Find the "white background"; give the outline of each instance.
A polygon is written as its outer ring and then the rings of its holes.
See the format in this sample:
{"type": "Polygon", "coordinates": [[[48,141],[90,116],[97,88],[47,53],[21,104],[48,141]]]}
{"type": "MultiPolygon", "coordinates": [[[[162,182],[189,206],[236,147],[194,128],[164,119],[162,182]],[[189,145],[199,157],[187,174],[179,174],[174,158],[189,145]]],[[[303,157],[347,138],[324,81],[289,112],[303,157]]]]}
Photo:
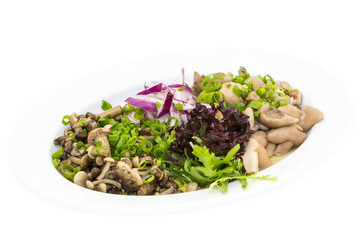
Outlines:
{"type": "MultiPolygon", "coordinates": [[[[359,124],[362,119],[363,59],[364,47],[363,26],[364,18],[360,1],[211,1],[88,1],[0,1],[0,42],[1,152],[1,158],[0,230],[0,239],[40,238],[63,239],[67,238],[98,239],[123,238],[148,239],[363,239],[364,193],[362,142],[363,128],[359,124]],[[184,213],[147,216],[125,216],[97,214],[68,209],[43,200],[29,192],[15,178],[10,170],[7,155],[8,140],[24,113],[51,93],[65,85],[72,89],[72,83],[84,76],[130,60],[176,51],[214,47],[248,48],[289,54],[306,59],[319,65],[337,78],[350,93],[354,100],[349,102],[357,112],[355,124],[340,148],[327,161],[289,183],[241,202],[184,213]]],[[[30,135],[25,139],[19,139],[19,154],[26,158],[35,154],[21,151],[21,145],[32,139],[30,135]]],[[[338,114],[345,114],[345,109],[338,109],[338,114]]],[[[127,86],[128,82],[123,82],[120,87],[127,86]]],[[[332,131],[340,131],[340,125],[332,131]]]]}

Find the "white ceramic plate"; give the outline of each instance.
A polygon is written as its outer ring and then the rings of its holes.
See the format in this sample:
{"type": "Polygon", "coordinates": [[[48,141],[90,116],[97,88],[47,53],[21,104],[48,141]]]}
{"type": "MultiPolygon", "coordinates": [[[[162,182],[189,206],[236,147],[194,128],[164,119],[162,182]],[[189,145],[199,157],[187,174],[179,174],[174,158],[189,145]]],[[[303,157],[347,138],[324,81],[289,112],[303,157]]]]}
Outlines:
{"type": "Polygon", "coordinates": [[[25,185],[32,192],[43,198],[55,203],[77,209],[100,212],[132,214],[181,211],[210,206],[235,200],[241,200],[276,187],[287,181],[308,171],[320,163],[339,146],[339,142],[346,130],[343,124],[345,116],[336,114],[336,109],[348,109],[340,99],[345,99],[338,83],[321,68],[309,62],[290,56],[267,52],[238,49],[211,49],[163,55],[150,58],[115,67],[82,79],[71,87],[66,87],[59,92],[68,92],[67,97],[62,97],[58,92],[46,99],[26,116],[14,134],[13,139],[32,139],[22,146],[22,154],[18,154],[18,141],[11,140],[9,155],[12,167],[16,175],[25,185]],[[89,190],[78,186],[68,181],[61,176],[52,165],[51,154],[57,149],[53,144],[53,140],[62,134],[65,127],[61,123],[62,116],[74,112],[81,113],[92,112],[96,113],[101,111],[101,100],[105,100],[114,105],[122,104],[127,97],[143,89],[144,81],[165,81],[170,82],[180,77],[180,68],[184,67],[187,82],[192,83],[193,70],[203,74],[215,72],[231,72],[235,74],[240,66],[245,66],[252,75],[261,75],[270,74],[274,79],[288,81],[294,88],[298,88],[303,93],[304,105],[309,104],[323,111],[325,115],[325,119],[314,127],[308,135],[307,140],[294,152],[286,158],[260,173],[275,176],[280,180],[275,182],[265,181],[249,181],[247,190],[242,190],[240,183],[236,182],[229,184],[228,193],[224,194],[217,190],[204,190],[188,193],[163,196],[130,196],[107,194],[89,190]],[[341,98],[336,98],[340,92],[341,98]],[[28,157],[23,157],[26,152],[28,157]]]}

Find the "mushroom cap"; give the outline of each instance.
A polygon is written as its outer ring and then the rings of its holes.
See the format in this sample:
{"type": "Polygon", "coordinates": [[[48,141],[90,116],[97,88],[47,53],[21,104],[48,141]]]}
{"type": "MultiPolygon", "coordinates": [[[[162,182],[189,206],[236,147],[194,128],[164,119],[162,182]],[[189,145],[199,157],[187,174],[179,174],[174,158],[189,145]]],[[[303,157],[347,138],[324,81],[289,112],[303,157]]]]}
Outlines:
{"type": "Polygon", "coordinates": [[[274,155],[279,156],[280,156],[286,153],[293,147],[294,147],[294,143],[290,141],[288,141],[278,144],[274,152],[274,155]]]}
{"type": "Polygon", "coordinates": [[[261,114],[259,118],[258,119],[259,122],[266,126],[273,128],[277,128],[281,127],[288,126],[298,123],[299,119],[298,118],[294,118],[289,116],[278,109],[273,107],[270,107],[268,103],[261,105],[260,110],[261,114]]]}
{"type": "Polygon", "coordinates": [[[291,117],[300,119],[301,115],[302,115],[302,111],[298,108],[297,107],[292,105],[293,104],[287,104],[286,106],[282,106],[278,107],[279,110],[284,113],[291,117]]]}
{"type": "Polygon", "coordinates": [[[97,140],[98,141],[102,141],[103,143],[102,145],[104,145],[104,142],[101,140],[106,139],[107,143],[108,141],[107,134],[111,132],[110,127],[111,129],[111,125],[106,125],[105,127],[101,128],[97,128],[89,132],[88,135],[87,140],[88,144],[92,145],[96,145],[97,140]]]}
{"type": "Polygon", "coordinates": [[[286,127],[282,127],[275,129],[270,130],[267,135],[267,140],[272,143],[278,144],[283,143],[287,141],[291,141],[296,146],[297,146],[301,145],[306,138],[306,134],[298,129],[301,127],[294,125],[286,127]]]}
{"type": "Polygon", "coordinates": [[[76,173],[73,179],[73,182],[78,185],[84,187],[86,187],[86,182],[88,179],[88,174],[84,171],[80,171],[76,173]]]}
{"type": "Polygon", "coordinates": [[[123,186],[128,190],[138,190],[143,184],[143,182],[136,168],[132,169],[125,162],[119,161],[116,166],[115,172],[118,177],[123,181],[123,186]]]}
{"type": "Polygon", "coordinates": [[[238,103],[244,103],[244,99],[241,97],[236,95],[233,91],[234,86],[241,88],[242,86],[241,84],[233,82],[229,82],[227,83],[223,83],[221,88],[219,91],[224,94],[224,101],[230,105],[230,106],[234,106],[238,103]],[[226,86],[230,83],[230,87],[226,86]]]}
{"type": "Polygon", "coordinates": [[[302,128],[305,132],[309,131],[315,124],[319,122],[324,118],[324,114],[319,110],[310,106],[306,105],[308,106],[303,106],[302,109],[303,114],[301,118],[298,123],[302,128]]]}

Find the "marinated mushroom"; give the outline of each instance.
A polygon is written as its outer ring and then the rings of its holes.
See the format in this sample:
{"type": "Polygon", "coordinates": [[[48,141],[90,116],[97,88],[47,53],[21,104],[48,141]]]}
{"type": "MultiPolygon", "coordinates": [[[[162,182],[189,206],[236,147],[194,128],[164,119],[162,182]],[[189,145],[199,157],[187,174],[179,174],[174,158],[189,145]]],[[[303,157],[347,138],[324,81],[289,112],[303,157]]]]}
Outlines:
{"type": "Polygon", "coordinates": [[[289,116],[278,109],[273,107],[270,107],[269,104],[263,104],[259,109],[261,113],[260,118],[259,116],[258,121],[266,126],[273,128],[277,128],[281,127],[288,126],[298,123],[299,119],[289,116]]]}
{"type": "Polygon", "coordinates": [[[319,122],[324,118],[324,114],[319,110],[310,106],[306,106],[302,107],[302,109],[303,114],[298,123],[302,128],[305,132],[308,132],[313,126],[319,122]]]}
{"type": "Polygon", "coordinates": [[[279,156],[280,156],[286,153],[291,149],[292,149],[293,146],[294,148],[294,143],[290,141],[288,141],[278,144],[274,151],[274,155],[279,156]]]}
{"type": "Polygon", "coordinates": [[[224,101],[230,105],[230,106],[234,106],[238,103],[244,103],[244,99],[241,97],[236,95],[233,91],[234,86],[236,86],[240,88],[242,87],[242,85],[234,82],[229,82],[227,83],[223,83],[221,88],[220,91],[223,94],[224,98],[223,96],[224,101]]]}
{"type": "Polygon", "coordinates": [[[297,146],[301,145],[304,140],[306,139],[306,135],[298,125],[293,125],[286,127],[282,127],[270,130],[267,135],[267,140],[272,143],[277,144],[283,143],[288,141],[292,142],[295,146],[297,146]]]}
{"type": "Polygon", "coordinates": [[[136,191],[143,185],[143,181],[140,176],[137,170],[138,169],[132,168],[124,162],[121,161],[117,163],[115,172],[118,177],[123,181],[123,185],[127,190],[132,191],[136,191]]]}

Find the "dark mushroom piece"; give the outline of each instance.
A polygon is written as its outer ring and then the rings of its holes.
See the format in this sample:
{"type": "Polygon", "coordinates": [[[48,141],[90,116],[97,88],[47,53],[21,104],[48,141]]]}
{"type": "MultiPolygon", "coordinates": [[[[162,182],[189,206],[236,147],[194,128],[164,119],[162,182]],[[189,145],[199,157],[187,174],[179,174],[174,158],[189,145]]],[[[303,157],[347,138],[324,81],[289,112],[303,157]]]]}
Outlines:
{"type": "Polygon", "coordinates": [[[97,117],[102,118],[108,116],[110,116],[110,118],[113,118],[117,116],[122,114],[122,110],[123,111],[121,106],[119,105],[117,106],[116,106],[110,109],[96,115],[97,117]]]}
{"type": "Polygon", "coordinates": [[[71,128],[74,130],[76,138],[81,139],[87,138],[86,137],[86,135],[84,131],[83,130],[83,125],[80,121],[79,123],[78,117],[79,117],[76,113],[72,113],[70,117],[70,120],[71,128]]]}

